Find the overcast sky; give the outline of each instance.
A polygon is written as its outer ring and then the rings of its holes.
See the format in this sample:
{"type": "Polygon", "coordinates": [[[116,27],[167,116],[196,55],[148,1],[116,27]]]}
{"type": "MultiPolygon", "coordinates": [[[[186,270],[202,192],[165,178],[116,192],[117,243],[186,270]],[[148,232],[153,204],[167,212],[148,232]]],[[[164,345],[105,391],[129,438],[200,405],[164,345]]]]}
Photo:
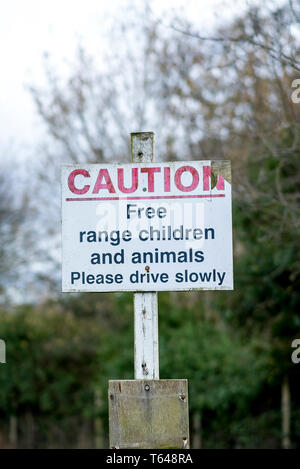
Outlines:
{"type": "MultiPolygon", "coordinates": [[[[121,9],[131,4],[130,0],[112,0],[108,2],[100,0],[8,0],[1,2],[0,31],[1,80],[0,95],[0,117],[1,121],[0,142],[0,155],[12,143],[20,145],[29,145],[37,140],[38,128],[33,104],[25,85],[32,83],[39,83],[42,79],[42,57],[44,52],[49,52],[58,65],[64,58],[72,59],[79,41],[92,53],[97,54],[101,49],[101,36],[99,32],[108,19],[113,20],[121,9]]],[[[193,20],[201,31],[205,30],[215,22],[215,14],[229,18],[237,11],[242,11],[248,1],[244,0],[235,1],[207,0],[153,0],[151,4],[154,15],[166,21],[173,10],[181,10],[182,14],[193,20]]],[[[143,0],[139,0],[138,4],[143,6],[143,0]]]]}

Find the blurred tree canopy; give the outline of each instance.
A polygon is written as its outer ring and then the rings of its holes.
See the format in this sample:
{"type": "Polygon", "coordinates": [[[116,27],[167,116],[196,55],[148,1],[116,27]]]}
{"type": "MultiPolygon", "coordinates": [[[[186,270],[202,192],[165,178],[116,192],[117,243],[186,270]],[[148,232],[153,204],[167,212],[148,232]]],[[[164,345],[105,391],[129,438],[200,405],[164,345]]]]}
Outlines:
{"type": "Polygon", "coordinates": [[[46,445],[92,446],[107,445],[107,379],[133,378],[133,307],[131,294],[77,294],[59,295],[59,276],[51,274],[59,266],[55,245],[59,245],[59,165],[62,161],[83,162],[124,161],[129,158],[129,133],[140,130],[157,130],[157,160],[230,159],[233,167],[233,191],[235,282],[235,292],[164,293],[159,295],[160,347],[160,365],[162,378],[189,378],[191,427],[194,445],[209,448],[300,447],[299,367],[291,361],[291,342],[300,336],[300,260],[299,256],[300,140],[299,128],[300,106],[291,101],[292,81],[299,76],[299,14],[294,1],[277,7],[266,2],[216,29],[211,36],[202,36],[194,25],[175,17],[167,24],[152,15],[148,5],[142,13],[131,12],[118,22],[111,34],[111,45],[103,63],[99,64],[80,46],[76,61],[67,78],[59,76],[51,63],[51,57],[45,57],[46,86],[31,86],[32,94],[48,134],[36,177],[41,203],[34,208],[41,223],[49,268],[43,275],[55,283],[57,294],[49,293],[46,301],[3,309],[0,313],[0,335],[7,343],[7,364],[0,369],[0,416],[15,437],[6,443],[42,447],[46,445]],[[38,428],[28,443],[22,443],[22,428],[34,428],[33,421],[38,428]],[[85,432],[90,438],[82,444],[81,422],[89,422],[85,432]],[[289,423],[281,430],[281,420],[289,423]],[[56,429],[61,428],[67,440],[56,429]]]}

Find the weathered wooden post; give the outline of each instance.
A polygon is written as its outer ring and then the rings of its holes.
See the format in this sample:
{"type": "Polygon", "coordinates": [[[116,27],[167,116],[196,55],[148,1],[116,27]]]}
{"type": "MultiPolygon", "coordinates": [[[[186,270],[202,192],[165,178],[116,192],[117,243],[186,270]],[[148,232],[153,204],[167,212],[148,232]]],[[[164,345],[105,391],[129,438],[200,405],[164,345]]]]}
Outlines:
{"type": "MultiPolygon", "coordinates": [[[[159,379],[159,358],[158,335],[158,301],[156,292],[147,292],[143,293],[134,293],[134,363],[135,379],[159,379]]],[[[150,163],[154,161],[154,132],[144,132],[142,133],[131,133],[131,160],[135,163],[150,163]]]]}
{"type": "MultiPolygon", "coordinates": [[[[110,380],[109,385],[110,448],[189,448],[188,390],[187,385],[187,380],[159,380],[158,310],[157,292],[144,292],[142,293],[134,293],[134,370],[135,380],[121,381],[110,380]]],[[[133,163],[150,163],[154,161],[154,132],[149,132],[131,133],[131,158],[133,163]]]]}

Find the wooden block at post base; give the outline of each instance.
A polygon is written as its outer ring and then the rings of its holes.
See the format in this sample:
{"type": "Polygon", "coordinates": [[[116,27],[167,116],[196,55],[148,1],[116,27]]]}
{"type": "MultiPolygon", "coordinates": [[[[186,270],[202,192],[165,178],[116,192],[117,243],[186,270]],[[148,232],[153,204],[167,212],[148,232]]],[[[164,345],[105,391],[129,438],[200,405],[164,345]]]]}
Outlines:
{"type": "Polygon", "coordinates": [[[109,422],[110,448],[120,449],[124,448],[157,449],[189,449],[188,385],[187,379],[178,380],[110,380],[108,392],[109,406],[109,422]]]}

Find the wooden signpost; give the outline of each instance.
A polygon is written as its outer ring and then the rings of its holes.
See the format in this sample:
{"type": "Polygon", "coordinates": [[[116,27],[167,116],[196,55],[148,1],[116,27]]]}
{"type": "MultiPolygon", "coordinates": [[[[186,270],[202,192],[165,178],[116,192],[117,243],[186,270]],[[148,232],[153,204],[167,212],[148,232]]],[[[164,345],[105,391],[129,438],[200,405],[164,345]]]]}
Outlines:
{"type": "MultiPolygon", "coordinates": [[[[156,292],[145,292],[141,293],[134,293],[134,368],[135,380],[109,382],[110,448],[189,448],[189,428],[187,380],[159,380],[158,316],[158,301],[156,292]]],[[[132,163],[152,163],[154,159],[154,134],[150,133],[143,133],[131,134],[131,141],[132,163]]]]}
{"type": "MultiPolygon", "coordinates": [[[[158,301],[156,292],[134,293],[134,365],[135,379],[159,379],[159,359],[158,336],[158,301]]],[[[152,163],[154,160],[154,134],[151,132],[143,133],[131,134],[131,159],[133,163],[152,163]]]]}
{"type": "Polygon", "coordinates": [[[108,383],[110,448],[189,448],[188,401],[187,379],[169,380],[159,378],[158,315],[157,292],[165,290],[204,290],[233,289],[231,208],[231,180],[230,163],[223,160],[155,163],[154,158],[154,136],[153,132],[131,133],[132,164],[68,165],[62,167],[62,238],[63,244],[62,291],[134,291],[134,380],[113,380],[108,383]]]}

